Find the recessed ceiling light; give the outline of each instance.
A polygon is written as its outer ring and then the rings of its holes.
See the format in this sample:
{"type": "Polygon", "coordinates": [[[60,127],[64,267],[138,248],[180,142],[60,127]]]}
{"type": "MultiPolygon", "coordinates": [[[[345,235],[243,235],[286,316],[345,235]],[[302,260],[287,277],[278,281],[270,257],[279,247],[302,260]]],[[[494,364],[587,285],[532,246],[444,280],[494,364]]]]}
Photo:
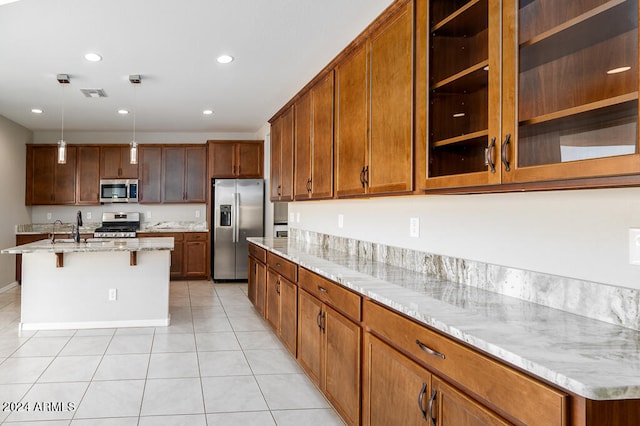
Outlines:
{"type": "Polygon", "coordinates": [[[125,115],[129,114],[129,111],[125,109],[119,109],[118,112],[118,114],[125,115]]]}
{"type": "Polygon", "coordinates": [[[233,61],[234,59],[232,56],[228,55],[222,55],[217,58],[217,62],[223,64],[227,64],[233,61]]]}
{"type": "Polygon", "coordinates": [[[607,74],[615,74],[625,72],[631,69],[631,67],[629,66],[625,66],[623,67],[615,68],[607,71],[607,74]]]}
{"type": "Polygon", "coordinates": [[[43,112],[43,110],[39,108],[34,108],[30,110],[32,111],[31,112],[35,114],[42,114],[43,112]]]}
{"type": "Polygon", "coordinates": [[[91,62],[98,62],[102,60],[102,56],[98,55],[100,54],[92,53],[89,53],[85,54],[85,59],[91,62]]]}
{"type": "Polygon", "coordinates": [[[203,110],[203,115],[212,115],[213,113],[213,111],[209,109],[203,110]]]}

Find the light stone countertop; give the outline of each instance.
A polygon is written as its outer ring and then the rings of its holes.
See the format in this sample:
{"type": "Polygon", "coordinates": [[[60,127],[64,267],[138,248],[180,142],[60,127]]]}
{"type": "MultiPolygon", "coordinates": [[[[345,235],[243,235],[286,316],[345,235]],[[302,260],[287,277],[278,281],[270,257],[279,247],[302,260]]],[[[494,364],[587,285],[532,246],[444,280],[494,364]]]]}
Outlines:
{"type": "Polygon", "coordinates": [[[69,239],[56,239],[55,244],[48,240],[42,240],[6,249],[0,251],[3,254],[53,253],[99,252],[106,252],[129,251],[127,252],[166,250],[174,250],[174,238],[170,237],[160,237],[158,238],[134,238],[112,239],[96,239],[92,238],[85,240],[83,238],[79,244],[69,239]]]}
{"type": "MultiPolygon", "coordinates": [[[[164,221],[160,222],[143,222],[138,232],[154,233],[167,232],[208,232],[207,222],[164,221]]],[[[53,223],[36,223],[34,224],[25,224],[17,225],[15,232],[19,235],[48,234],[53,232],[53,223]]],[[[71,223],[65,223],[61,225],[57,224],[55,227],[56,234],[71,234],[73,227],[71,223]]],[[[90,233],[94,233],[95,229],[101,226],[100,222],[96,223],[88,223],[80,227],[80,232],[85,234],[90,233]]]]}
{"type": "Polygon", "coordinates": [[[249,238],[248,240],[299,265],[408,316],[494,357],[567,390],[592,400],[640,399],[640,332],[462,284],[435,279],[430,276],[383,263],[364,260],[346,253],[283,238],[249,238]]]}

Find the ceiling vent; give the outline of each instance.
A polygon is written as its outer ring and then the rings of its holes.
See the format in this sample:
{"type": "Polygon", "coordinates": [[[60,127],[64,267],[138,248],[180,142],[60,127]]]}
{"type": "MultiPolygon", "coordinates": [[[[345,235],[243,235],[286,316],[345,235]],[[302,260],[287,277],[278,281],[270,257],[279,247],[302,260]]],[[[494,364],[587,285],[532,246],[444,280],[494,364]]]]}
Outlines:
{"type": "Polygon", "coordinates": [[[103,98],[107,97],[106,93],[105,93],[104,89],[97,89],[92,88],[88,89],[80,89],[81,92],[88,98],[103,98]]]}

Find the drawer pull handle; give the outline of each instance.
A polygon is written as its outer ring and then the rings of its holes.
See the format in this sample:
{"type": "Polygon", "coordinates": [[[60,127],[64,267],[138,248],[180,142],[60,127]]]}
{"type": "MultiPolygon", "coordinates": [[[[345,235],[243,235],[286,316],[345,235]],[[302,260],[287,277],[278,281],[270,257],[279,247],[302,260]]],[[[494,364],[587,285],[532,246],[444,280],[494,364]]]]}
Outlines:
{"type": "Polygon", "coordinates": [[[282,265],[278,262],[276,262],[276,267],[280,268],[282,265]]]}
{"type": "Polygon", "coordinates": [[[319,291],[325,294],[328,294],[328,290],[324,288],[319,285],[317,287],[319,291]]]}
{"type": "Polygon", "coordinates": [[[432,349],[428,347],[418,340],[416,340],[416,344],[418,345],[420,349],[429,354],[444,359],[446,358],[445,355],[432,349]]]}
{"type": "Polygon", "coordinates": [[[418,396],[418,403],[419,409],[422,414],[423,419],[426,420],[427,418],[427,412],[428,411],[423,408],[423,400],[426,393],[427,388],[427,384],[425,383],[424,382],[418,396]]]}
{"type": "Polygon", "coordinates": [[[437,393],[435,389],[434,389],[429,400],[428,407],[428,414],[431,426],[436,426],[436,419],[433,415],[433,405],[435,401],[437,393]]]}

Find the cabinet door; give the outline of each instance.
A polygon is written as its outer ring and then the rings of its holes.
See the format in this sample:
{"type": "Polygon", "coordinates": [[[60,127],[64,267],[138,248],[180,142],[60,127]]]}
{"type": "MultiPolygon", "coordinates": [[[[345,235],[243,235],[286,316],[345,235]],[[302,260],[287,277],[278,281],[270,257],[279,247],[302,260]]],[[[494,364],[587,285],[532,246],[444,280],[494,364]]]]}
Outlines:
{"type": "Polygon", "coordinates": [[[207,162],[206,151],[206,146],[202,146],[185,148],[185,194],[184,201],[194,203],[206,203],[208,185],[206,183],[207,177],[206,160],[207,162]]]}
{"type": "Polygon", "coordinates": [[[309,198],[311,191],[312,170],[311,159],[311,149],[312,143],[311,139],[312,125],[312,92],[309,91],[294,104],[295,116],[295,123],[294,128],[295,135],[294,139],[295,143],[295,167],[294,200],[303,200],[309,198]]]}
{"type": "Polygon", "coordinates": [[[241,142],[236,145],[237,169],[237,176],[241,178],[263,178],[264,150],[262,141],[247,143],[241,142]]]}
{"type": "Polygon", "coordinates": [[[268,269],[267,274],[266,297],[266,308],[265,317],[278,335],[280,328],[280,282],[279,275],[268,269]]]}
{"type": "Polygon", "coordinates": [[[270,161],[271,165],[270,176],[270,197],[271,201],[279,201],[281,194],[281,153],[282,149],[281,146],[283,117],[279,117],[271,123],[270,138],[270,161]]]}
{"type": "Polygon", "coordinates": [[[358,425],[360,417],[360,374],[361,330],[360,326],[352,322],[342,315],[325,305],[323,309],[323,327],[324,335],[323,354],[325,367],[321,382],[321,387],[329,399],[350,425],[358,425]]]}
{"type": "Polygon", "coordinates": [[[162,147],[162,201],[170,203],[182,203],[185,199],[185,149],[182,147],[162,147]]]}
{"type": "Polygon", "coordinates": [[[27,145],[27,188],[26,205],[52,204],[54,202],[53,198],[55,157],[56,158],[56,147],[38,147],[27,145]]]}
{"type": "Polygon", "coordinates": [[[76,165],[77,149],[76,147],[67,145],[67,160],[66,164],[59,164],[56,162],[54,156],[54,200],[55,204],[75,204],[76,188],[76,165]]]}
{"type": "Polygon", "coordinates": [[[139,203],[161,203],[162,174],[162,147],[141,146],[139,149],[140,180],[139,197],[139,203]]]}
{"type": "Polygon", "coordinates": [[[597,0],[573,2],[553,2],[538,0],[509,2],[504,14],[505,76],[505,90],[503,110],[503,164],[503,182],[522,182],[633,174],[640,173],[640,156],[638,148],[638,0],[616,1],[597,0]]]}
{"type": "Polygon", "coordinates": [[[113,179],[122,177],[121,160],[121,146],[103,146],[101,149],[100,159],[101,167],[101,177],[105,179],[113,179]]]}
{"type": "Polygon", "coordinates": [[[264,316],[266,312],[266,280],[267,282],[266,273],[266,266],[260,262],[256,262],[256,307],[259,313],[260,313],[264,316]]]}
{"type": "Polygon", "coordinates": [[[459,391],[434,376],[432,380],[433,387],[436,397],[436,405],[433,406],[432,415],[436,420],[435,424],[438,426],[506,426],[510,424],[475,401],[469,398],[459,391]]]}
{"type": "Polygon", "coordinates": [[[77,149],[77,176],[76,180],[77,184],[76,204],[89,205],[94,205],[99,204],[100,161],[100,146],[79,146],[77,149]]]}
{"type": "Polygon", "coordinates": [[[413,1],[396,12],[385,25],[372,36],[369,42],[371,83],[370,106],[370,136],[369,171],[366,177],[369,193],[384,193],[410,191],[413,189],[413,25],[413,1]]]}
{"type": "Polygon", "coordinates": [[[363,362],[363,403],[362,424],[366,426],[384,426],[393,424],[411,426],[423,426],[427,424],[428,408],[428,401],[431,394],[431,374],[426,370],[377,338],[365,332],[363,362]]]}
{"type": "Polygon", "coordinates": [[[121,178],[134,179],[138,179],[138,164],[131,164],[130,159],[130,146],[126,146],[120,148],[120,158],[121,178]]]}
{"type": "Polygon", "coordinates": [[[222,141],[218,142],[214,141],[209,141],[210,174],[212,178],[231,178],[236,176],[235,170],[236,166],[235,161],[235,156],[236,147],[235,143],[227,141],[222,141]]]}
{"type": "Polygon", "coordinates": [[[426,188],[482,185],[500,182],[499,152],[500,140],[501,49],[501,1],[479,1],[453,2],[449,0],[431,0],[430,4],[429,19],[425,24],[429,29],[429,63],[427,119],[428,139],[426,188]]]}
{"type": "Polygon", "coordinates": [[[186,233],[184,247],[184,277],[196,278],[194,277],[205,278],[208,276],[208,264],[210,260],[208,254],[209,253],[207,235],[206,233],[186,233]]]}
{"type": "Polygon", "coordinates": [[[279,289],[280,293],[280,335],[281,339],[289,351],[294,357],[296,356],[297,340],[297,285],[281,277],[279,289]]]}
{"type": "Polygon", "coordinates": [[[298,345],[297,358],[299,363],[307,373],[311,380],[318,385],[320,385],[322,332],[321,329],[322,303],[308,293],[299,288],[298,295],[298,345]]]}
{"type": "Polygon", "coordinates": [[[369,121],[368,95],[369,89],[368,65],[366,45],[362,44],[336,67],[336,115],[335,132],[336,154],[335,177],[336,193],[337,197],[365,194],[365,177],[367,170],[368,125],[369,121]]]}
{"type": "Polygon", "coordinates": [[[281,180],[280,201],[293,201],[294,165],[294,133],[294,111],[292,106],[285,114],[283,118],[281,138],[281,165],[280,174],[281,180]]]}
{"type": "Polygon", "coordinates": [[[248,292],[248,297],[252,304],[257,307],[257,303],[256,299],[257,295],[257,260],[249,255],[248,262],[248,289],[247,294],[248,292]]]}
{"type": "Polygon", "coordinates": [[[334,160],[333,156],[334,148],[333,126],[334,98],[334,74],[333,71],[313,88],[312,109],[312,148],[311,155],[312,161],[310,189],[311,187],[311,198],[315,199],[330,198],[333,196],[333,174],[334,160]]]}

